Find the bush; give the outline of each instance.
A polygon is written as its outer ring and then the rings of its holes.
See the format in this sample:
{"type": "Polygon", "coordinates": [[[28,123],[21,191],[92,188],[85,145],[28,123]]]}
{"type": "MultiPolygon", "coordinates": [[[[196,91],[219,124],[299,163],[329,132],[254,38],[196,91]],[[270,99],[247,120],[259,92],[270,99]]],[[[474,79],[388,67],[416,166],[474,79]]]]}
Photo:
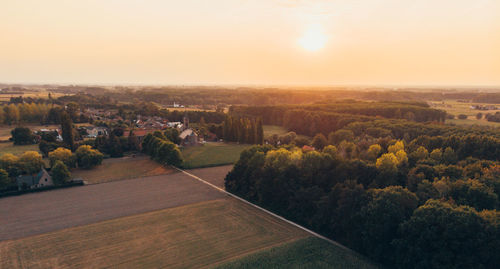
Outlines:
{"type": "Polygon", "coordinates": [[[34,136],[29,128],[23,127],[17,127],[11,131],[12,137],[12,139],[14,143],[14,145],[21,145],[34,144],[34,136]]]}
{"type": "Polygon", "coordinates": [[[52,178],[55,184],[60,185],[69,182],[71,178],[71,174],[68,169],[66,165],[61,161],[60,160],[56,160],[51,170],[52,176],[52,178]]]}
{"type": "Polygon", "coordinates": [[[458,119],[464,120],[468,118],[468,116],[464,114],[459,114],[458,117],[458,119]]]}
{"type": "Polygon", "coordinates": [[[81,145],[75,152],[76,157],[77,161],[79,167],[86,169],[89,169],[96,166],[101,164],[103,159],[103,154],[97,150],[91,148],[90,146],[86,145],[81,145]]]}

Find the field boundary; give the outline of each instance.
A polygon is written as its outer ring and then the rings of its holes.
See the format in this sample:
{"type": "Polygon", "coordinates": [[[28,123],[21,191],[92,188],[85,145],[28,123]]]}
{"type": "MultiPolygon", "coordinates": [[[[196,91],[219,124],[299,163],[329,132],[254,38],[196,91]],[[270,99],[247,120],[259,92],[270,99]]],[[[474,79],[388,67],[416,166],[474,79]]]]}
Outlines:
{"type": "Polygon", "coordinates": [[[358,255],[362,255],[353,250],[337,242],[319,234],[300,225],[287,219],[272,212],[250,202],[217,186],[211,183],[206,181],[199,177],[179,168],[172,166],[175,169],[203,183],[240,201],[255,208],[268,214],[283,221],[300,229],[316,237],[324,240],[344,250],[352,252],[358,255]]]}

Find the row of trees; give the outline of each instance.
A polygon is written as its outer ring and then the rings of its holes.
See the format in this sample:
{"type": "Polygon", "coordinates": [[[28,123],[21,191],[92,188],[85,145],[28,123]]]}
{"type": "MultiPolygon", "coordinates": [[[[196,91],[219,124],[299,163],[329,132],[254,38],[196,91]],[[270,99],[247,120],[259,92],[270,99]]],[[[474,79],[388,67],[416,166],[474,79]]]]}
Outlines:
{"type": "Polygon", "coordinates": [[[381,139],[374,143],[342,141],[335,146],[330,145],[324,146],[322,151],[303,151],[289,145],[278,149],[269,146],[256,146],[242,152],[240,159],[225,180],[226,189],[230,191],[341,242],[382,263],[402,268],[482,267],[493,268],[499,261],[496,254],[499,250],[500,220],[498,197],[500,193],[500,166],[497,162],[476,160],[472,158],[460,159],[451,148],[428,151],[425,147],[421,146],[414,150],[404,145],[403,141],[381,139]]]}
{"type": "Polygon", "coordinates": [[[142,148],[143,152],[151,156],[151,158],[162,164],[176,166],[180,166],[183,162],[181,153],[177,146],[167,138],[164,134],[159,131],[156,131],[152,134],[146,135],[142,143],[142,148]]]}
{"type": "Polygon", "coordinates": [[[8,124],[8,125],[21,123],[22,122],[27,122],[42,123],[46,121],[48,117],[50,109],[53,107],[49,104],[39,103],[22,103],[20,104],[14,104],[4,105],[0,106],[0,124],[8,124]]]}
{"type": "Polygon", "coordinates": [[[225,141],[242,143],[249,144],[262,144],[264,138],[262,122],[260,118],[254,119],[234,117],[228,115],[223,123],[223,137],[225,141]]]}

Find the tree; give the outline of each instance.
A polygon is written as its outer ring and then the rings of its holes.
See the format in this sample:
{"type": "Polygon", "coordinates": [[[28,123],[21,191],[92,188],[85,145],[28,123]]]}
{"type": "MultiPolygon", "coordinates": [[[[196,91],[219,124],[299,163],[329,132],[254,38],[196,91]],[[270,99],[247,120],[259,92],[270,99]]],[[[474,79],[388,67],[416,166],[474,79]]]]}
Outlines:
{"type": "Polygon", "coordinates": [[[11,131],[12,137],[12,138],[14,145],[22,145],[33,144],[34,142],[34,136],[29,128],[23,127],[17,127],[11,131]]]}
{"type": "Polygon", "coordinates": [[[478,120],[482,119],[483,115],[481,112],[480,112],[476,114],[476,119],[478,120]]]}
{"type": "Polygon", "coordinates": [[[328,142],[326,138],[322,133],[315,135],[312,141],[312,145],[315,149],[320,150],[321,150],[326,146],[328,145],[328,142]]]}
{"type": "Polygon", "coordinates": [[[374,144],[370,146],[367,151],[367,155],[368,159],[372,160],[376,160],[382,151],[382,147],[378,144],[374,144]]]}
{"type": "Polygon", "coordinates": [[[464,120],[468,118],[468,116],[464,114],[459,114],[458,117],[458,119],[464,120]]]}
{"type": "Polygon", "coordinates": [[[354,139],[354,135],[353,131],[344,129],[342,129],[335,132],[331,132],[328,136],[328,140],[329,144],[336,145],[345,140],[346,141],[353,141],[354,139]]]}
{"type": "Polygon", "coordinates": [[[256,139],[255,144],[263,144],[264,138],[264,134],[263,130],[262,119],[260,118],[257,119],[256,130],[256,139]]]}
{"type": "Polygon", "coordinates": [[[430,200],[415,210],[412,216],[400,226],[399,234],[400,238],[395,240],[393,244],[396,249],[395,261],[398,268],[495,268],[488,265],[488,258],[497,257],[499,253],[494,253],[495,249],[485,244],[488,240],[485,230],[488,224],[474,209],[465,206],[455,207],[448,203],[435,200],[430,200]]]}
{"type": "Polygon", "coordinates": [[[388,148],[388,152],[391,153],[395,154],[399,151],[403,150],[404,152],[405,147],[404,142],[401,140],[397,141],[396,140],[395,144],[389,146],[388,148]]]}
{"type": "Polygon", "coordinates": [[[51,170],[53,181],[54,179],[55,184],[60,185],[62,185],[68,182],[71,178],[71,174],[68,169],[66,165],[61,161],[60,160],[56,160],[51,170]]]}
{"type": "Polygon", "coordinates": [[[38,152],[34,151],[26,151],[20,156],[19,161],[21,165],[23,173],[30,174],[38,173],[43,166],[43,162],[42,157],[38,152]]]}
{"type": "Polygon", "coordinates": [[[180,134],[178,129],[174,128],[167,128],[164,133],[167,139],[174,143],[175,144],[180,144],[181,142],[181,140],[179,136],[180,134]]]}
{"type": "Polygon", "coordinates": [[[7,189],[12,185],[12,181],[10,179],[8,174],[4,169],[0,169],[0,191],[3,190],[7,189]]]}
{"type": "Polygon", "coordinates": [[[75,158],[70,150],[66,148],[60,147],[55,150],[49,153],[48,155],[50,162],[51,167],[53,167],[56,161],[62,161],[66,166],[70,167],[74,167],[76,163],[75,158]]]}
{"type": "Polygon", "coordinates": [[[457,154],[455,152],[451,147],[447,147],[443,153],[442,156],[442,160],[443,158],[444,163],[449,164],[454,164],[457,162],[458,158],[457,154]]]}
{"type": "Polygon", "coordinates": [[[62,112],[61,115],[61,125],[63,142],[72,150],[74,149],[74,143],[73,124],[71,118],[66,112],[62,112]]]}
{"type": "Polygon", "coordinates": [[[378,261],[382,261],[386,263],[393,259],[393,253],[394,249],[391,243],[397,236],[396,232],[400,224],[410,218],[414,210],[418,205],[418,199],[415,194],[399,186],[391,186],[383,189],[373,189],[369,190],[371,197],[370,201],[364,206],[360,210],[356,219],[359,220],[358,229],[361,240],[361,249],[370,257],[378,261]]]}
{"type": "Polygon", "coordinates": [[[87,145],[81,145],[75,152],[75,153],[77,160],[78,166],[85,169],[89,169],[93,167],[101,164],[103,159],[103,155],[97,150],[91,148],[91,146],[87,145]]]}
{"type": "Polygon", "coordinates": [[[20,174],[22,168],[19,161],[19,157],[16,156],[10,153],[7,153],[0,156],[0,168],[8,172],[8,173],[10,177],[14,177],[20,174]]]}
{"type": "Polygon", "coordinates": [[[437,162],[441,162],[442,158],[442,153],[441,149],[434,149],[430,154],[430,158],[436,161],[437,162]]]}

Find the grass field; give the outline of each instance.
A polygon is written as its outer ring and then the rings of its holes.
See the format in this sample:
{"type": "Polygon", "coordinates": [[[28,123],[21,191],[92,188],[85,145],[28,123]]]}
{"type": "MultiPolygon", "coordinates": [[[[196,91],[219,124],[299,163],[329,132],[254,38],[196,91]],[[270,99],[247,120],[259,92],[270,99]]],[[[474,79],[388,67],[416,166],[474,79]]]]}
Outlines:
{"type": "Polygon", "coordinates": [[[201,268],[212,266],[268,248],[307,237],[306,233],[238,201],[231,199],[221,199],[115,219],[14,240],[0,242],[0,268],[94,268],[98,267],[129,268],[201,268]]]}
{"type": "Polygon", "coordinates": [[[109,159],[105,159],[101,165],[89,170],[81,169],[76,169],[72,171],[72,176],[75,178],[81,178],[89,184],[101,183],[120,180],[159,175],[171,173],[173,170],[162,165],[152,160],[146,156],[140,156],[138,157],[128,157],[109,159]]]}
{"type": "MultiPolygon", "coordinates": [[[[12,130],[18,126],[14,125],[0,125],[0,141],[8,141],[11,136],[11,130],[12,130]]],[[[48,125],[30,124],[20,124],[19,126],[27,127],[34,131],[45,128],[52,129],[56,128],[60,128],[60,125],[48,125]]]]}
{"type": "Polygon", "coordinates": [[[264,137],[268,137],[273,135],[275,134],[280,135],[284,134],[288,132],[284,127],[275,125],[264,125],[263,127],[264,133],[264,137]]]}
{"type": "Polygon", "coordinates": [[[272,269],[277,268],[310,268],[319,269],[323,268],[327,269],[332,268],[376,268],[378,267],[365,258],[351,251],[346,250],[333,245],[321,239],[313,237],[309,237],[272,248],[268,250],[264,250],[221,265],[214,268],[221,269],[246,268],[272,269]]]}
{"type": "MultiPolygon", "coordinates": [[[[500,110],[492,110],[482,111],[469,108],[474,105],[484,105],[486,104],[473,103],[469,103],[459,102],[455,100],[447,100],[440,102],[430,102],[433,108],[444,110],[449,114],[455,115],[455,119],[451,120],[446,119],[446,123],[450,123],[458,125],[476,125],[487,126],[500,127],[500,123],[492,122],[487,121],[484,117],[485,114],[489,113],[493,114],[500,111],[500,110]],[[468,119],[459,119],[456,117],[460,114],[468,115],[468,119]],[[478,113],[483,113],[483,118],[479,120],[475,118],[478,113]]],[[[499,108],[500,104],[495,104],[499,108]]]]}
{"type": "MultiPolygon", "coordinates": [[[[38,92],[27,92],[19,94],[9,94],[11,93],[4,94],[0,94],[0,101],[10,101],[10,98],[13,97],[17,97],[21,96],[25,98],[29,97],[34,98],[40,98],[44,99],[48,98],[49,91],[40,91],[38,92]]],[[[63,96],[68,94],[58,93],[51,93],[51,94],[53,98],[57,98],[63,96]]]]}
{"type": "Polygon", "coordinates": [[[39,152],[39,149],[38,144],[28,145],[15,145],[14,146],[12,142],[7,142],[3,143],[0,143],[0,156],[4,154],[9,153],[16,155],[20,155],[22,154],[26,151],[35,151],[39,152]]]}
{"type": "Polygon", "coordinates": [[[210,142],[200,146],[187,147],[182,149],[182,153],[184,160],[183,167],[188,169],[195,168],[216,166],[228,164],[232,164],[238,160],[241,152],[250,145],[241,145],[239,144],[227,143],[210,142]]]}

